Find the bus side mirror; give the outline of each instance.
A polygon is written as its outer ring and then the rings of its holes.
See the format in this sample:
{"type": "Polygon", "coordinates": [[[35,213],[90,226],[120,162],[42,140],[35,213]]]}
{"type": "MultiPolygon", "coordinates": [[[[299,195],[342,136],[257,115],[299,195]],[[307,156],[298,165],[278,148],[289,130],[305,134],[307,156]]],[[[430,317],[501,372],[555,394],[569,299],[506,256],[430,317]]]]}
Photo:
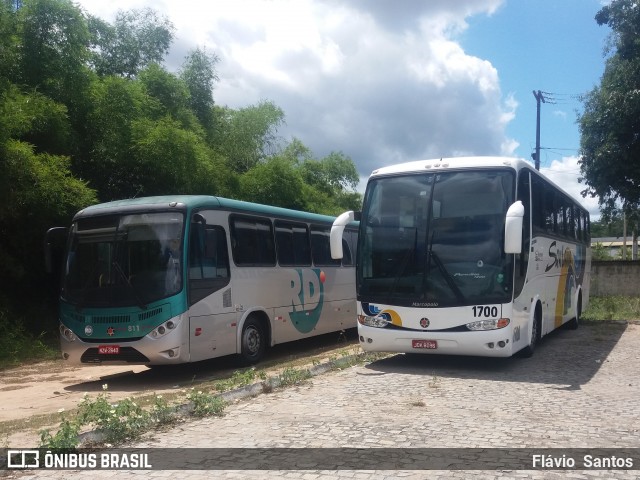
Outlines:
{"type": "Polygon", "coordinates": [[[354,221],[355,215],[353,211],[348,211],[343,213],[334,220],[330,234],[330,241],[331,257],[334,259],[343,259],[343,254],[342,239],[345,226],[351,222],[354,221]]]}
{"type": "Polygon", "coordinates": [[[517,201],[509,207],[506,215],[505,228],[504,249],[506,254],[520,254],[522,250],[522,235],[523,227],[524,207],[521,201],[517,201]]]}
{"type": "Polygon", "coordinates": [[[50,274],[54,273],[55,268],[54,263],[61,259],[62,252],[64,248],[64,244],[68,230],[68,227],[53,227],[46,232],[44,240],[44,249],[45,271],[46,273],[50,274]]]}

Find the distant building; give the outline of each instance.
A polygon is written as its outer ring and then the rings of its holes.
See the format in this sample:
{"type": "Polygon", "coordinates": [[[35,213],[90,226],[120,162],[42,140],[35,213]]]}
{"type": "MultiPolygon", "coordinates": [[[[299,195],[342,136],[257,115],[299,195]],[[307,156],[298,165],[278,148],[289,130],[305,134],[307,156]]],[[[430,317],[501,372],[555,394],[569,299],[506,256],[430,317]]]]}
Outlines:
{"type": "MultiPolygon", "coordinates": [[[[602,245],[608,252],[610,257],[617,259],[621,257],[621,251],[624,244],[624,237],[602,237],[598,238],[591,238],[591,245],[593,249],[598,243],[602,245]]],[[[630,260],[632,251],[633,240],[631,236],[626,236],[626,243],[628,254],[628,260],[630,260]]]]}

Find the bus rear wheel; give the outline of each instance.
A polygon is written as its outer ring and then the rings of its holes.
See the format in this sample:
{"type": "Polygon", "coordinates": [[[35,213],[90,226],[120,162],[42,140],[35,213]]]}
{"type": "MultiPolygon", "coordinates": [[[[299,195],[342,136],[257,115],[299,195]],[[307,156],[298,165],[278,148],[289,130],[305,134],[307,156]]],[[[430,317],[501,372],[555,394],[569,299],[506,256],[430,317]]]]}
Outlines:
{"type": "Polygon", "coordinates": [[[241,338],[241,349],[240,356],[241,360],[244,365],[253,365],[259,362],[262,358],[266,350],[266,344],[267,340],[264,327],[259,320],[253,317],[247,319],[244,325],[241,338]]]}
{"type": "Polygon", "coordinates": [[[582,305],[582,303],[581,292],[578,297],[578,299],[576,309],[576,315],[574,318],[567,322],[567,328],[571,330],[575,330],[579,327],[582,305]]]}

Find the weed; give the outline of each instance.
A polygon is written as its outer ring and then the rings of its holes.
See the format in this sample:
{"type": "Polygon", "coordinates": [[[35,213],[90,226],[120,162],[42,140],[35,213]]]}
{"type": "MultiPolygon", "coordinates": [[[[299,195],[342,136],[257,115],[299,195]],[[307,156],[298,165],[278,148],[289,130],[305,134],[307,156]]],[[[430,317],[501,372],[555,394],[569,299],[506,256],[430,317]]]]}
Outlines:
{"type": "Polygon", "coordinates": [[[308,369],[301,370],[288,367],[282,371],[278,377],[280,381],[280,386],[283,387],[301,384],[302,383],[312,377],[308,369]]]}
{"type": "Polygon", "coordinates": [[[40,430],[40,446],[44,448],[61,449],[71,449],[77,447],[79,443],[79,433],[81,425],[76,421],[70,421],[63,417],[58,431],[53,435],[47,430],[40,430]]]}
{"type": "Polygon", "coordinates": [[[173,407],[160,395],[154,395],[153,403],[151,407],[150,418],[152,422],[158,425],[167,425],[175,422],[177,418],[177,413],[175,407],[173,407]]]}
{"type": "Polygon", "coordinates": [[[191,401],[193,405],[193,415],[200,417],[211,415],[218,416],[222,416],[226,403],[219,397],[205,392],[193,390],[187,395],[187,399],[191,401]]]}
{"type": "Polygon", "coordinates": [[[582,315],[582,319],[587,321],[610,320],[635,320],[640,319],[640,297],[610,296],[605,296],[601,297],[591,297],[589,300],[589,305],[582,315]]]}

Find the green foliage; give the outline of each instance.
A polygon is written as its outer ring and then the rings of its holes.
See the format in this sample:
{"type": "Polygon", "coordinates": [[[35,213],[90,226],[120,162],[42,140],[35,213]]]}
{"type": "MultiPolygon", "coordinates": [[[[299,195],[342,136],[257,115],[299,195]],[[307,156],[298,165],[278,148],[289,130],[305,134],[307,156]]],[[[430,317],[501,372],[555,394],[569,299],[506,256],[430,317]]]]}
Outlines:
{"type": "Polygon", "coordinates": [[[12,2],[0,1],[0,202],[0,273],[9,286],[7,297],[21,307],[31,302],[43,305],[54,304],[42,294],[46,281],[41,253],[44,234],[52,226],[68,225],[74,212],[99,201],[158,194],[211,194],[334,215],[360,206],[360,195],[354,191],[358,176],[351,158],[338,151],[318,160],[300,140],[287,141],[277,135],[285,120],[284,111],[269,100],[237,109],[215,106],[213,94],[218,56],[199,48],[189,52],[178,74],[168,72],[162,62],[173,40],[174,28],[170,21],[150,9],[119,12],[113,24],[86,14],[70,0],[25,0],[17,10],[12,2]]]}
{"type": "Polygon", "coordinates": [[[35,336],[24,327],[24,323],[17,318],[11,317],[6,309],[0,307],[0,331],[3,332],[0,338],[0,369],[18,364],[25,361],[40,359],[51,359],[60,356],[56,345],[55,351],[45,343],[44,332],[37,336],[35,336]]]}
{"type": "Polygon", "coordinates": [[[78,408],[78,422],[82,425],[93,424],[104,436],[104,441],[113,444],[136,438],[146,430],[151,420],[149,412],[145,410],[132,399],[126,398],[116,403],[110,403],[109,392],[100,394],[94,401],[86,396],[78,408]]]}
{"type": "Polygon", "coordinates": [[[280,382],[279,385],[283,387],[298,385],[306,381],[311,378],[311,374],[309,370],[305,369],[296,369],[292,367],[287,367],[282,371],[278,377],[280,382]]]}
{"type": "Polygon", "coordinates": [[[91,426],[99,431],[102,436],[102,441],[111,444],[118,444],[137,438],[151,427],[173,423],[177,416],[176,409],[159,395],[154,395],[153,401],[150,408],[146,409],[132,398],[127,398],[115,403],[111,402],[106,383],[103,387],[103,392],[93,399],[86,393],[72,420],[67,420],[63,413],[61,417],[61,424],[57,432],[52,435],[49,430],[42,430],[40,434],[41,440],[39,445],[43,448],[76,448],[80,442],[80,432],[83,427],[91,426]]]}
{"type": "Polygon", "coordinates": [[[584,97],[584,110],[579,119],[581,135],[581,171],[587,187],[583,193],[599,197],[601,208],[606,216],[620,205],[626,213],[640,208],[640,171],[637,160],[640,156],[640,83],[640,45],[638,28],[640,17],[640,6],[637,0],[614,0],[595,16],[600,25],[606,24],[612,28],[612,43],[616,50],[607,60],[601,83],[584,97]]]}
{"type": "Polygon", "coordinates": [[[222,416],[226,403],[219,397],[209,393],[192,389],[190,393],[187,395],[187,399],[191,401],[193,406],[192,414],[198,417],[202,417],[211,415],[218,416],[222,416]]]}
{"type": "Polygon", "coordinates": [[[583,312],[582,319],[588,321],[615,320],[636,320],[640,319],[640,297],[610,296],[605,296],[601,297],[591,297],[589,300],[589,307],[583,312]]]}
{"type": "Polygon", "coordinates": [[[86,22],[79,9],[69,0],[25,0],[18,10],[18,30],[20,38],[20,45],[17,56],[20,62],[20,78],[23,83],[58,101],[69,104],[83,91],[88,79],[85,64],[88,58],[89,33],[86,22]]]}
{"type": "Polygon", "coordinates": [[[216,55],[207,53],[206,50],[198,48],[190,52],[185,59],[180,72],[180,77],[184,82],[190,94],[190,105],[192,109],[204,128],[209,134],[213,134],[212,130],[213,126],[213,108],[214,104],[213,93],[213,89],[214,83],[219,79],[214,68],[220,59],[216,55]]]}
{"type": "Polygon", "coordinates": [[[63,415],[62,417],[60,427],[56,433],[52,435],[49,430],[40,430],[40,444],[42,448],[57,449],[73,449],[77,447],[79,443],[79,437],[81,425],[76,422],[67,420],[63,415]]]}
{"type": "Polygon", "coordinates": [[[113,75],[133,78],[143,69],[150,64],[162,62],[172,43],[175,29],[172,23],[149,8],[139,10],[119,11],[113,25],[92,16],[88,16],[88,27],[91,34],[91,63],[98,75],[103,76],[113,75]]]}
{"type": "Polygon", "coordinates": [[[602,245],[599,241],[592,249],[592,260],[597,261],[611,260],[612,259],[607,248],[602,245]]]}
{"type": "Polygon", "coordinates": [[[278,127],[284,123],[284,112],[271,102],[264,101],[257,105],[236,110],[232,110],[228,108],[218,109],[216,115],[218,119],[216,145],[220,152],[227,157],[233,170],[241,174],[246,172],[271,155],[276,152],[278,138],[276,134],[278,127]]]}

